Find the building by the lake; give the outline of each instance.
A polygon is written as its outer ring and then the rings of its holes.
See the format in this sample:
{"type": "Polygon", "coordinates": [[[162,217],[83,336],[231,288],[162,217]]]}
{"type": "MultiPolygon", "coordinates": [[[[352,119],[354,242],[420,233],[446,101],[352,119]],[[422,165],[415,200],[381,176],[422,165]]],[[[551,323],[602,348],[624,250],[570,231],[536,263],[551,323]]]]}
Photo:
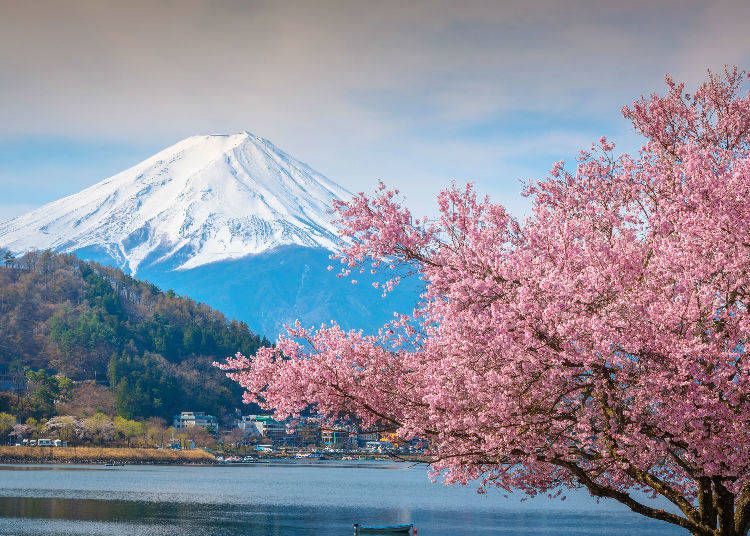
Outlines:
{"type": "Polygon", "coordinates": [[[236,427],[242,430],[249,436],[256,436],[268,440],[275,446],[283,445],[304,447],[305,446],[317,446],[320,442],[321,429],[318,420],[311,418],[302,418],[293,423],[289,420],[280,422],[269,415],[244,415],[236,423],[236,427]]]}
{"type": "Polygon", "coordinates": [[[174,417],[173,426],[176,429],[184,429],[188,428],[199,427],[214,431],[218,430],[218,422],[217,417],[201,412],[184,411],[174,417]]]}

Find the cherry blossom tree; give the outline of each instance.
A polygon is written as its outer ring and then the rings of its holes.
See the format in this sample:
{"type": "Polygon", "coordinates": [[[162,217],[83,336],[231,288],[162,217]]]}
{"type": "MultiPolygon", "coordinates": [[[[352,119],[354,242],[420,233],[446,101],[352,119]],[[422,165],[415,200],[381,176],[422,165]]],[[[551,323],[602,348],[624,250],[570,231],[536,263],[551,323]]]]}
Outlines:
{"type": "MultiPolygon", "coordinates": [[[[534,207],[527,218],[518,222],[501,206],[478,197],[472,186],[447,188],[438,197],[439,218],[415,219],[394,191],[381,184],[375,196],[360,195],[338,207],[342,232],[351,241],[341,259],[345,278],[355,270],[410,269],[422,276],[427,287],[414,314],[399,317],[374,336],[344,331],[335,324],[313,331],[296,326],[272,348],[263,348],[251,359],[238,354],[221,366],[246,389],[245,400],[275,409],[278,418],[294,416],[311,406],[330,420],[354,419],[360,426],[392,430],[404,439],[426,438],[434,470],[450,484],[479,480],[481,484],[535,495],[584,486],[593,496],[617,500],[639,514],[677,525],[696,535],[746,536],[750,523],[750,365],[747,348],[750,323],[750,96],[744,92],[745,74],[731,69],[712,75],[692,94],[668,77],[666,93],[639,98],[622,113],[646,139],[638,154],[617,156],[606,138],[580,155],[574,170],[557,162],[548,177],[525,187],[534,207]],[[659,508],[642,493],[671,502],[669,508],[659,508]]],[[[393,276],[380,284],[386,292],[399,280],[393,276]]]]}
{"type": "Polygon", "coordinates": [[[51,434],[63,441],[72,442],[78,438],[83,434],[83,423],[74,416],[66,415],[51,417],[44,425],[43,432],[51,434]]]}
{"type": "Polygon", "coordinates": [[[13,426],[13,427],[9,435],[16,438],[19,442],[26,438],[30,437],[34,433],[34,428],[27,424],[17,424],[13,426]]]}

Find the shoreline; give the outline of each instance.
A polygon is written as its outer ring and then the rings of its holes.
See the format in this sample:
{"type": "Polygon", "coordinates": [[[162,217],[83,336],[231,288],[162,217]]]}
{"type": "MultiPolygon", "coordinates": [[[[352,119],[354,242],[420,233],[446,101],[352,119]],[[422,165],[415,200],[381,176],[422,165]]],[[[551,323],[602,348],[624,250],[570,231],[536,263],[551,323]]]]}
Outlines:
{"type": "Polygon", "coordinates": [[[158,449],[154,448],[102,447],[78,446],[70,447],[54,447],[0,446],[0,464],[103,464],[112,463],[121,464],[125,463],[134,465],[141,464],[163,464],[184,465],[213,464],[217,463],[214,455],[202,449],[184,450],[158,449]]]}
{"type": "Polygon", "coordinates": [[[403,457],[395,457],[382,454],[369,456],[348,454],[343,456],[332,454],[320,460],[313,458],[302,458],[278,453],[252,456],[252,461],[225,460],[210,452],[202,449],[180,450],[127,447],[96,447],[88,446],[56,447],[0,446],[0,464],[24,465],[29,464],[84,464],[147,465],[199,465],[236,466],[264,463],[284,462],[307,463],[315,463],[319,461],[388,461],[418,463],[427,463],[424,457],[412,455],[403,457]]]}

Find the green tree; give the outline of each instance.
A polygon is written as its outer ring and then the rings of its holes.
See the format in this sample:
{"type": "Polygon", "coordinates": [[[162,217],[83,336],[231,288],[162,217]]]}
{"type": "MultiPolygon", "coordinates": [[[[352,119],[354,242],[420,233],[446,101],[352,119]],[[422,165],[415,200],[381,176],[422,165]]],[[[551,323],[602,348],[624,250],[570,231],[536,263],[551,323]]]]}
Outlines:
{"type": "Polygon", "coordinates": [[[26,418],[25,424],[29,432],[29,436],[34,436],[38,437],[42,429],[42,426],[39,420],[33,417],[26,418]]]}
{"type": "Polygon", "coordinates": [[[54,415],[55,411],[55,404],[68,398],[72,385],[71,380],[63,375],[50,374],[44,369],[38,370],[27,370],[25,374],[27,385],[27,390],[20,403],[23,413],[37,419],[54,415]]]}
{"type": "Polygon", "coordinates": [[[14,255],[11,251],[6,249],[2,253],[2,258],[5,265],[9,267],[13,267],[14,264],[16,259],[14,255]]]}
{"type": "Polygon", "coordinates": [[[157,417],[151,417],[144,423],[145,427],[145,441],[148,446],[164,446],[165,441],[169,436],[166,425],[166,421],[164,419],[157,417]]]}
{"type": "Polygon", "coordinates": [[[131,419],[158,416],[166,418],[171,417],[179,406],[181,395],[181,389],[176,377],[167,370],[167,364],[161,356],[154,354],[146,354],[142,356],[130,356],[124,354],[118,357],[114,355],[111,359],[108,372],[110,384],[114,389],[116,410],[118,415],[131,419]]]}
{"type": "Polygon", "coordinates": [[[132,439],[143,437],[146,429],[144,423],[134,420],[127,419],[120,416],[116,416],[113,421],[116,437],[126,440],[128,446],[131,446],[132,439]]]}
{"type": "Polygon", "coordinates": [[[101,445],[110,441],[115,437],[115,427],[111,418],[102,413],[97,413],[92,416],[82,421],[82,432],[84,437],[93,443],[101,445]]]}
{"type": "Polygon", "coordinates": [[[3,440],[7,440],[15,425],[17,421],[15,416],[7,413],[2,412],[0,415],[0,436],[3,440]]]}

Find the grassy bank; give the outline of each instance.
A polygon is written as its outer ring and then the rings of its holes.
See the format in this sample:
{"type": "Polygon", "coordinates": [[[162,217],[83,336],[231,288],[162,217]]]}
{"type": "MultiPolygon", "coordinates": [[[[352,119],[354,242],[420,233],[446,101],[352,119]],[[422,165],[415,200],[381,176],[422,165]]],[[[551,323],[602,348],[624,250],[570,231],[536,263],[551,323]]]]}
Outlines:
{"type": "Polygon", "coordinates": [[[216,460],[213,455],[201,449],[178,451],[180,450],[144,448],[71,447],[36,447],[14,446],[0,446],[0,463],[106,463],[110,462],[140,464],[189,464],[212,463],[216,460]]]}

